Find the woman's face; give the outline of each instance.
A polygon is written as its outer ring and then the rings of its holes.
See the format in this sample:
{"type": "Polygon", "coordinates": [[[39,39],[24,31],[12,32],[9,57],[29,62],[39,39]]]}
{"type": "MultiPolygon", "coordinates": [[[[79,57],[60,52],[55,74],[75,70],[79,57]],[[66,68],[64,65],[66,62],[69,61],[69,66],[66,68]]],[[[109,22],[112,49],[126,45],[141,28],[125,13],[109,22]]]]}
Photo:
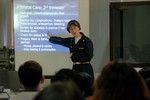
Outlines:
{"type": "Polygon", "coordinates": [[[70,33],[75,37],[79,37],[80,35],[79,31],[80,31],[79,27],[74,25],[71,25],[69,29],[70,33]]]}

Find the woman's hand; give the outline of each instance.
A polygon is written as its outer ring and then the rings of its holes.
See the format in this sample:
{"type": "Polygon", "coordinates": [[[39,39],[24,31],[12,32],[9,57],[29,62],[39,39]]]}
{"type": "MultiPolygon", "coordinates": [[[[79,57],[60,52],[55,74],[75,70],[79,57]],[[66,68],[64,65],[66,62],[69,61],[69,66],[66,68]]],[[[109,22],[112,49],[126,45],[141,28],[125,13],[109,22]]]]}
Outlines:
{"type": "Polygon", "coordinates": [[[72,57],[73,53],[70,53],[70,59],[72,57]]]}
{"type": "Polygon", "coordinates": [[[53,37],[53,34],[49,32],[48,31],[47,35],[49,39],[52,35],[53,37]]]}

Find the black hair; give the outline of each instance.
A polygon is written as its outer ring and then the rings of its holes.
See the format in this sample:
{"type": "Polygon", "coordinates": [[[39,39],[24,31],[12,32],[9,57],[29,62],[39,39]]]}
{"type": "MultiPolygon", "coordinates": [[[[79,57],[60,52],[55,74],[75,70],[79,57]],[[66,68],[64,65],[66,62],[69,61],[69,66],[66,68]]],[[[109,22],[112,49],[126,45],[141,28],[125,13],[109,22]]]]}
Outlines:
{"type": "Polygon", "coordinates": [[[32,61],[28,61],[21,65],[20,66],[18,72],[19,78],[22,83],[25,87],[34,88],[38,85],[42,77],[42,68],[40,64],[38,62],[31,60],[32,61]]]}

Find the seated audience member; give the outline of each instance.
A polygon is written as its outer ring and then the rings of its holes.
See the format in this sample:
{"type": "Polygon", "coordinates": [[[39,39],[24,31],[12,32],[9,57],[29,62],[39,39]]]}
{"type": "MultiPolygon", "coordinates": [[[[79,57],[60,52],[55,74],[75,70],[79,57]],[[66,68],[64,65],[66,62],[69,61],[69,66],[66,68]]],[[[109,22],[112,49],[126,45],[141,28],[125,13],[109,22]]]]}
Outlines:
{"type": "Polygon", "coordinates": [[[140,75],[142,76],[146,83],[150,91],[150,68],[142,68],[139,72],[140,75]]]}
{"type": "Polygon", "coordinates": [[[145,82],[144,81],[140,76],[138,72],[130,65],[129,65],[124,62],[121,62],[113,61],[104,66],[104,67],[101,72],[101,73],[97,78],[96,82],[95,83],[96,87],[95,85],[94,97],[93,95],[94,99],[95,100],[150,100],[150,94],[145,82]]]}
{"type": "Polygon", "coordinates": [[[31,60],[32,61],[28,61],[21,65],[20,66],[18,70],[18,74],[19,76],[20,82],[23,86],[23,91],[19,93],[19,94],[9,100],[32,100],[33,98],[38,92],[39,91],[41,90],[41,84],[44,83],[44,77],[42,73],[42,68],[40,64],[38,62],[31,60]]]}
{"type": "Polygon", "coordinates": [[[93,81],[94,81],[92,77],[88,74],[84,72],[81,72],[79,73],[74,70],[70,69],[62,69],[57,72],[56,73],[51,80],[51,83],[56,82],[65,82],[69,81],[67,82],[71,81],[74,82],[81,91],[81,92],[86,98],[87,100],[91,95],[92,97],[93,91],[93,81]]]}
{"type": "Polygon", "coordinates": [[[46,87],[40,92],[39,93],[34,99],[35,100],[85,100],[83,95],[82,95],[80,91],[76,86],[76,85],[71,82],[65,83],[67,82],[56,82],[52,84],[51,85],[46,87]]]}

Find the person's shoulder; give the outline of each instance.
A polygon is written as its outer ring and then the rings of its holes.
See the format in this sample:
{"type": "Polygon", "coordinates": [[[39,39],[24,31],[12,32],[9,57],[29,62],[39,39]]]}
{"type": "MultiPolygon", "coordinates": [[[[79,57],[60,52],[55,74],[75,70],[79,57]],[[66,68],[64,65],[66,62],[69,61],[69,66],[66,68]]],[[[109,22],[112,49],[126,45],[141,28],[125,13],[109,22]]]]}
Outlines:
{"type": "Polygon", "coordinates": [[[84,39],[89,39],[89,40],[91,39],[82,32],[80,32],[80,33],[84,39]]]}
{"type": "Polygon", "coordinates": [[[92,41],[88,36],[84,35],[85,34],[81,32],[79,33],[83,36],[81,38],[83,42],[88,43],[92,43],[92,41]]]}
{"type": "Polygon", "coordinates": [[[83,39],[87,42],[92,42],[90,38],[84,35],[83,39]]]}
{"type": "Polygon", "coordinates": [[[38,92],[22,92],[20,93],[15,96],[9,99],[12,100],[32,100],[34,97],[38,92]]]}

